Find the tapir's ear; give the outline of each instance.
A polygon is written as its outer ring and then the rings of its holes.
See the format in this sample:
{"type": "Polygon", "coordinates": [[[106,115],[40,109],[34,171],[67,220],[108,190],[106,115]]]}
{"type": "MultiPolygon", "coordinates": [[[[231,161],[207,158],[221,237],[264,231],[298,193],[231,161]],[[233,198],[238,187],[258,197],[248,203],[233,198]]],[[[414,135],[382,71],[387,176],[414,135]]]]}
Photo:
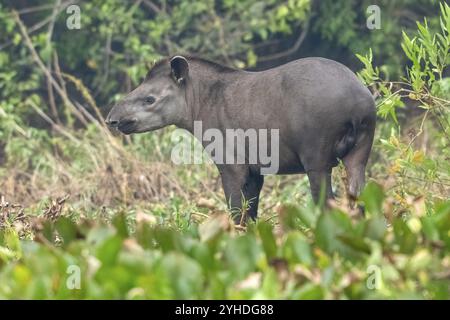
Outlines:
{"type": "Polygon", "coordinates": [[[189,72],[189,67],[188,62],[186,58],[182,56],[174,56],[170,61],[172,75],[177,83],[182,84],[183,82],[184,84],[187,79],[189,72]]]}

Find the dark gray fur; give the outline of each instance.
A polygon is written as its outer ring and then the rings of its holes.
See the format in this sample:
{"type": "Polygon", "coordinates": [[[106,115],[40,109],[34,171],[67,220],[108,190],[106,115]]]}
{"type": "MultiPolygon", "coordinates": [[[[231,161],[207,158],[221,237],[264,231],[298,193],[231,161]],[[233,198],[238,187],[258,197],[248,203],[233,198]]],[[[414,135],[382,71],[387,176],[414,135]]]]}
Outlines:
{"type": "MultiPolygon", "coordinates": [[[[228,129],[280,129],[279,162],[279,174],[307,173],[313,198],[317,203],[322,189],[326,198],[332,198],[331,179],[332,168],[342,159],[347,171],[349,197],[357,198],[364,184],[365,169],[372,146],[376,121],[376,115],[374,101],[370,92],[347,67],[337,62],[322,58],[304,58],[263,72],[250,72],[228,68],[206,60],[190,57],[177,56],[160,62],[153,67],[144,82],[113,107],[107,119],[108,124],[127,134],[154,130],[172,124],[192,132],[194,120],[202,120],[204,130],[209,128],[228,129]],[[147,99],[151,95],[155,101],[147,99]]],[[[260,191],[264,180],[260,172],[261,164],[218,165],[227,201],[231,208],[242,210],[242,195],[251,202],[247,214],[256,219],[260,191]]]]}

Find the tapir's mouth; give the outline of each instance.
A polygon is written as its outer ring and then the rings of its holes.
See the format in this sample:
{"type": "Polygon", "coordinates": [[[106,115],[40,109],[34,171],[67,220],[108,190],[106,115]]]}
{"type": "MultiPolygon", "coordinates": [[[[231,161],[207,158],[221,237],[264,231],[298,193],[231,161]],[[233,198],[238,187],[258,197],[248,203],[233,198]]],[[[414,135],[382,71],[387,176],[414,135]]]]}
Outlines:
{"type": "Polygon", "coordinates": [[[120,121],[117,127],[119,131],[120,131],[125,134],[130,134],[136,131],[137,121],[136,119],[131,119],[133,120],[124,120],[120,121]]]}

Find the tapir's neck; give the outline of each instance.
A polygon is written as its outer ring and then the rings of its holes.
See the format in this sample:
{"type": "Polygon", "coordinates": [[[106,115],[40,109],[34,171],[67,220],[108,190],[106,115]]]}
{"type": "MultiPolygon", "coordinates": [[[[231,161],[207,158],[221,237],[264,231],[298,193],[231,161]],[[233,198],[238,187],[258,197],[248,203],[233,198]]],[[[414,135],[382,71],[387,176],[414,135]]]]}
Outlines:
{"type": "Polygon", "coordinates": [[[206,124],[214,126],[214,122],[218,121],[217,114],[213,109],[226,106],[224,94],[227,88],[246,72],[239,70],[227,69],[221,70],[216,67],[198,62],[190,63],[190,75],[186,85],[185,91],[187,107],[186,118],[180,123],[176,125],[193,133],[195,121],[201,121],[206,124]]]}

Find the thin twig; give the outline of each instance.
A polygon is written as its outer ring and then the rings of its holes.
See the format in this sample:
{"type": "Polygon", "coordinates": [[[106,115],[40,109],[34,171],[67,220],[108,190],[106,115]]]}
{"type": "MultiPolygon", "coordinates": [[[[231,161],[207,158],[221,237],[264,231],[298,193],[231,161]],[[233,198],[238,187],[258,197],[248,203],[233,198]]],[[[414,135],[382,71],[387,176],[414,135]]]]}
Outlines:
{"type": "Polygon", "coordinates": [[[41,69],[45,75],[54,87],[65,103],[65,104],[71,108],[74,114],[78,118],[82,121],[84,120],[82,115],[73,104],[70,100],[66,93],[64,92],[45,65],[36,51],[27,31],[25,26],[21,20],[17,12],[14,10],[12,14],[16,21],[19,27],[21,33],[24,39],[25,44],[28,48],[31,54],[32,58],[35,62],[41,69]]]}
{"type": "Polygon", "coordinates": [[[309,29],[309,20],[307,20],[304,25],[302,31],[293,46],[289,49],[282,52],[276,53],[271,55],[263,56],[259,57],[258,60],[260,62],[264,62],[279,59],[288,56],[297,52],[300,47],[305,39],[308,33],[309,29]]]}
{"type": "Polygon", "coordinates": [[[148,0],[143,0],[142,2],[145,6],[149,8],[153,11],[158,14],[161,13],[162,10],[155,4],[152,1],[148,0]]]}
{"type": "MultiPolygon", "coordinates": [[[[46,44],[47,48],[51,47],[51,41],[58,11],[59,7],[61,4],[61,0],[56,0],[51,17],[51,19],[48,30],[46,44]]],[[[47,77],[47,89],[49,100],[50,108],[54,118],[59,125],[61,123],[56,106],[54,94],[52,84],[47,77]]],[[[50,58],[47,63],[47,68],[51,73],[52,67],[52,55],[50,55],[50,58]]]]}

